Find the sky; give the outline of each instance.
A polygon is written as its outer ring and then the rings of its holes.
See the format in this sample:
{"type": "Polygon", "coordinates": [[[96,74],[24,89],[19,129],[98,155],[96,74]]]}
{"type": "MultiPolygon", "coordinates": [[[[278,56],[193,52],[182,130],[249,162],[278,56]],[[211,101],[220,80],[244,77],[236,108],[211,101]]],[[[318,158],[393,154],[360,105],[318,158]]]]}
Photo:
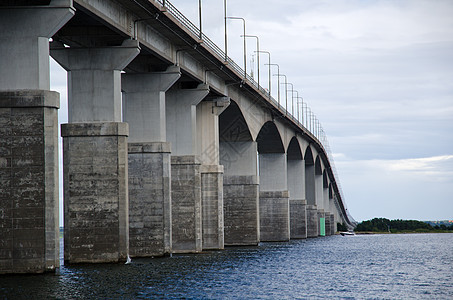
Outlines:
{"type": "MultiPolygon", "coordinates": [[[[320,121],[327,135],[349,212],[355,220],[362,221],[377,217],[395,219],[440,220],[453,219],[453,17],[453,0],[282,0],[278,1],[227,0],[227,15],[246,19],[246,35],[259,35],[260,49],[271,53],[271,63],[279,65],[280,73],[286,76],[320,121]]],[[[224,0],[205,0],[202,4],[202,27],[205,34],[224,50],[224,0]]],[[[227,21],[228,41],[228,55],[243,68],[243,22],[231,19],[227,21]]],[[[67,95],[65,71],[51,60],[51,89],[61,93],[60,123],[67,123],[67,95]]],[[[195,24],[199,24],[199,1],[171,0],[170,2],[195,24]]],[[[246,46],[247,70],[257,74],[256,57],[256,39],[248,37],[246,46]]],[[[267,54],[260,54],[260,84],[268,89],[267,54]]],[[[277,99],[277,76],[272,76],[271,94],[277,99]]],[[[284,98],[284,88],[282,84],[280,97],[284,98]]],[[[271,73],[278,73],[274,65],[271,73]]]]}

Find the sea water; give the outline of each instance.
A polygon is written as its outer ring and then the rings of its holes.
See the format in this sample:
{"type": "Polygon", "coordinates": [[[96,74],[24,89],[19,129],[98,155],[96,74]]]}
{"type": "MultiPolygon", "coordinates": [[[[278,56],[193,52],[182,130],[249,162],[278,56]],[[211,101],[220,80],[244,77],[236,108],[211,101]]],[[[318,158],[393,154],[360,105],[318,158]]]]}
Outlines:
{"type": "Polygon", "coordinates": [[[0,276],[0,299],[94,299],[256,299],[324,299],[328,298],[345,299],[453,299],[453,234],[406,234],[335,236],[303,240],[295,240],[285,243],[262,243],[257,247],[227,248],[221,251],[215,251],[198,254],[175,255],[163,258],[132,259],[132,264],[114,264],[61,266],[59,274],[0,276]]]}

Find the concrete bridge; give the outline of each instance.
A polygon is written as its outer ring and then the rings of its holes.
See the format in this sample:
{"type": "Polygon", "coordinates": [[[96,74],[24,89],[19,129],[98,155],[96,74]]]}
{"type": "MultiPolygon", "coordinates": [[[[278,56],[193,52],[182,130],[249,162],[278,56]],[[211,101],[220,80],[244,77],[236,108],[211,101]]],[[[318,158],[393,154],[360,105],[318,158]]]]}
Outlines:
{"type": "Polygon", "coordinates": [[[234,245],[256,245],[261,241],[280,241],[334,234],[337,222],[352,225],[353,219],[348,215],[323,136],[313,120],[306,117],[299,120],[285,109],[167,1],[145,0],[19,0],[2,2],[0,14],[0,273],[36,273],[52,271],[59,267],[58,118],[59,94],[49,90],[49,54],[68,72],[68,123],[60,126],[63,143],[64,219],[64,259],[66,263],[96,263],[125,261],[129,257],[147,257],[178,253],[192,253],[234,245]]]}

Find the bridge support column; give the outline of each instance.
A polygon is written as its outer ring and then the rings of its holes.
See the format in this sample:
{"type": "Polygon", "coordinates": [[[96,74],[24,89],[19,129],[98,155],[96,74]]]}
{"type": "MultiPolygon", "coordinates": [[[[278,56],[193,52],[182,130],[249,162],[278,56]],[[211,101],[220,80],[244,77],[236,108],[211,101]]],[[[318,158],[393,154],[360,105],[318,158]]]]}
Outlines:
{"type": "Polygon", "coordinates": [[[209,93],[209,88],[205,85],[200,85],[195,89],[170,89],[166,94],[167,137],[172,146],[171,171],[172,224],[172,244],[173,252],[178,253],[198,252],[202,251],[202,227],[201,164],[197,155],[197,137],[196,126],[197,122],[196,107],[209,93]]]}
{"type": "Polygon", "coordinates": [[[202,212],[202,219],[203,249],[224,249],[224,222],[223,199],[223,186],[224,170],[223,166],[219,165],[219,116],[228,106],[230,102],[228,97],[213,98],[213,101],[203,101],[197,105],[197,136],[199,148],[198,150],[200,159],[202,163],[201,172],[202,212]]]}
{"type": "Polygon", "coordinates": [[[306,209],[307,215],[307,237],[310,238],[318,237],[319,233],[319,229],[318,212],[316,205],[307,205],[306,209]]]}
{"type": "Polygon", "coordinates": [[[139,52],[138,41],[126,40],[121,47],[71,49],[73,48],[52,48],[51,53],[55,60],[68,71],[68,98],[69,124],[62,124],[63,149],[65,222],[65,263],[92,263],[125,261],[129,253],[128,184],[127,137],[129,133],[128,123],[121,123],[121,70],[126,67],[139,52]]]}
{"type": "Polygon", "coordinates": [[[257,142],[246,141],[242,142],[220,142],[220,163],[224,166],[225,170],[224,181],[223,185],[224,191],[224,219],[225,241],[225,246],[235,246],[256,245],[260,242],[259,211],[259,182],[257,174],[257,142]]]}
{"type": "Polygon", "coordinates": [[[336,231],[336,227],[335,218],[334,214],[330,214],[330,222],[331,230],[330,228],[331,232],[331,235],[334,235],[336,231]]]}
{"type": "Polygon", "coordinates": [[[53,272],[60,266],[59,261],[58,140],[58,122],[59,94],[50,91],[49,64],[49,39],[75,14],[71,1],[52,1],[48,6],[22,7],[0,7],[0,27],[2,31],[0,38],[0,256],[0,274],[19,273],[34,273],[53,272]]]}
{"type": "Polygon", "coordinates": [[[330,216],[331,214],[327,212],[325,214],[325,235],[328,236],[332,235],[331,230],[331,223],[330,216]]]}
{"type": "Polygon", "coordinates": [[[290,225],[289,202],[289,193],[287,189],[287,162],[285,153],[275,153],[263,154],[259,153],[260,184],[260,198],[259,202],[260,218],[260,241],[286,241],[290,239],[290,225]]]}
{"type": "Polygon", "coordinates": [[[160,256],[171,253],[172,244],[171,235],[171,172],[170,143],[166,142],[165,92],[177,81],[181,74],[178,67],[170,66],[166,72],[143,74],[122,74],[123,103],[123,118],[129,125],[128,151],[129,193],[129,249],[131,257],[139,257],[160,256]]]}
{"type": "Polygon", "coordinates": [[[306,218],[305,182],[305,162],[302,160],[288,159],[287,164],[288,173],[287,177],[288,183],[288,188],[290,197],[289,201],[290,209],[290,239],[301,239],[307,237],[306,218]]]}

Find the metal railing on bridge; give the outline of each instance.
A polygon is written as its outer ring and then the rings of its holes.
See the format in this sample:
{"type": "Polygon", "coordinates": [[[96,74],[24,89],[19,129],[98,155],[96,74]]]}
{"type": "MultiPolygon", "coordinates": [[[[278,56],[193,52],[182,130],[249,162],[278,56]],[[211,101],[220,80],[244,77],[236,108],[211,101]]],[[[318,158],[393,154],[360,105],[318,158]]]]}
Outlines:
{"type": "MultiPolygon", "coordinates": [[[[231,58],[225,55],[225,52],[208,37],[194,24],[170,2],[167,0],[157,0],[158,3],[186,28],[190,32],[202,41],[204,45],[217,55],[220,60],[224,60],[239,76],[243,77],[245,72],[245,81],[256,88],[265,95],[267,99],[280,109],[300,127],[311,133],[319,142],[323,146],[330,164],[341,199],[344,200],[344,195],[342,190],[334,160],[328,140],[324,130],[314,114],[310,111],[310,115],[305,110],[305,119],[304,116],[303,104],[302,107],[302,118],[300,114],[295,117],[293,111],[290,112],[271,96],[267,90],[262,87],[255,81],[253,77],[248,74],[231,58]]],[[[352,224],[357,223],[352,217],[349,212],[344,201],[342,202],[348,218],[352,224]]]]}

